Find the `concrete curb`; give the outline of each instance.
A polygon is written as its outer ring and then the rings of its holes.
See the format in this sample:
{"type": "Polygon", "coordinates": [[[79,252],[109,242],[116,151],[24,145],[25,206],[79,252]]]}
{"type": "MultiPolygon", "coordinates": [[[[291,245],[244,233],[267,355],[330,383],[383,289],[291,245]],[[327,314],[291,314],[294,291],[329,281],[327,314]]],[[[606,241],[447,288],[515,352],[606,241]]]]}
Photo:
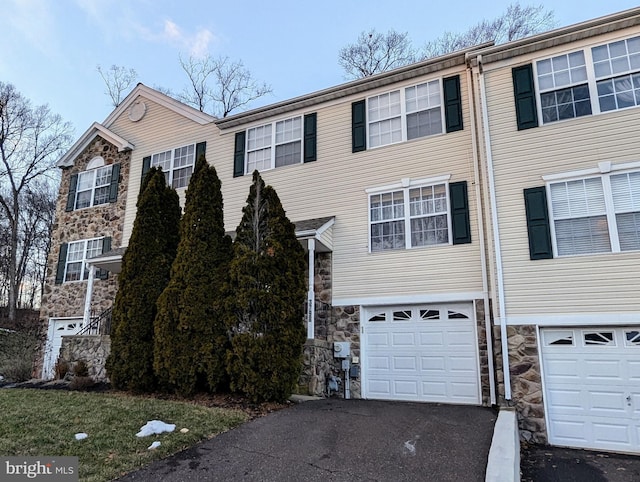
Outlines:
{"type": "Polygon", "coordinates": [[[516,412],[515,409],[505,408],[501,408],[496,422],[487,464],[486,475],[485,482],[520,482],[520,448],[519,435],[516,412]]]}

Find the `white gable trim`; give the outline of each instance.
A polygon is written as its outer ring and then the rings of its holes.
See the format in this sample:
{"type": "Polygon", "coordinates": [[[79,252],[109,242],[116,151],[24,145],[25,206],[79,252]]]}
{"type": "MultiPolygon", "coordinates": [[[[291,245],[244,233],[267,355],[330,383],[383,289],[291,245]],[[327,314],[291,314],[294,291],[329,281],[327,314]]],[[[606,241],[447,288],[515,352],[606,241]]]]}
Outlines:
{"type": "Polygon", "coordinates": [[[92,142],[96,135],[98,135],[117,147],[119,152],[133,149],[134,145],[129,142],[125,139],[112,132],[102,125],[96,122],[94,122],[91,126],[76,142],[63,157],[58,160],[57,166],[61,168],[73,166],[75,158],[92,142]]]}
{"type": "Polygon", "coordinates": [[[215,121],[216,117],[210,115],[200,111],[174,99],[154,89],[148,87],[140,82],[119,105],[112,112],[105,120],[102,124],[108,127],[128,109],[140,97],[144,97],[193,121],[201,125],[205,125],[215,121]]]}

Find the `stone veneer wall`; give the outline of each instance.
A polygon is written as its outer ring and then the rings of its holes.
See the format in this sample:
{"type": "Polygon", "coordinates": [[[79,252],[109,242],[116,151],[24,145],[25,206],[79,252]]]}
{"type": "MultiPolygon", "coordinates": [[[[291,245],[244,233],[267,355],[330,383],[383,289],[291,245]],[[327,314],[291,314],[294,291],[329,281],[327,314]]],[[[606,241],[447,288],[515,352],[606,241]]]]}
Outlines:
{"type": "MultiPolygon", "coordinates": [[[[130,152],[118,152],[118,148],[97,135],[76,159],[72,167],[63,169],[56,209],[55,223],[52,228],[52,245],[47,264],[47,272],[40,313],[43,339],[46,339],[49,318],[83,316],[87,281],[69,282],[55,285],[57,263],[61,244],[94,237],[111,236],[111,248],[121,247],[130,163],[130,152]],[[106,165],[120,163],[120,179],[118,189],[117,202],[66,212],[66,205],[71,175],[85,171],[88,163],[96,156],[103,156],[106,165]]],[[[117,288],[117,276],[110,272],[107,280],[95,279],[94,284],[91,309],[96,315],[112,306],[117,288]]],[[[38,359],[35,376],[41,375],[43,352],[38,359]]]]}
{"type": "Polygon", "coordinates": [[[475,312],[477,327],[477,334],[481,389],[481,401],[484,406],[491,406],[488,358],[489,354],[487,342],[485,320],[485,313],[484,300],[478,298],[475,302],[475,312]]]}
{"type": "Polygon", "coordinates": [[[105,367],[106,360],[110,352],[110,336],[104,335],[88,335],[84,336],[63,336],[60,357],[64,360],[72,367],[75,362],[84,361],[87,366],[89,375],[95,382],[109,382],[105,367]]]}
{"type": "Polygon", "coordinates": [[[538,350],[538,343],[535,325],[514,325],[507,327],[507,344],[508,344],[512,400],[507,402],[504,398],[504,379],[502,367],[502,352],[500,332],[500,326],[494,326],[494,337],[495,363],[497,378],[498,392],[500,396],[500,405],[510,405],[516,407],[521,440],[541,444],[547,444],[547,435],[545,425],[542,386],[538,350]]]}

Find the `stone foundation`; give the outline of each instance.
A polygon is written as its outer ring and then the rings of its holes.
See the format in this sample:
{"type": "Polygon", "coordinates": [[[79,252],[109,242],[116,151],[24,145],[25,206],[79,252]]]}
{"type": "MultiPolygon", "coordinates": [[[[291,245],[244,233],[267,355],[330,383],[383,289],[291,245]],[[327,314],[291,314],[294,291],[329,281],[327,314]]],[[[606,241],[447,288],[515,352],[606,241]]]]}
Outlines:
{"type": "Polygon", "coordinates": [[[110,352],[110,337],[105,335],[88,335],[84,336],[66,336],[62,338],[62,345],[60,353],[60,358],[64,360],[72,367],[75,362],[84,361],[88,368],[89,375],[95,382],[108,382],[105,366],[107,358],[110,352]]]}
{"type": "Polygon", "coordinates": [[[477,325],[477,335],[481,389],[481,401],[483,406],[491,406],[489,367],[488,359],[489,353],[486,334],[485,315],[484,301],[478,298],[475,302],[475,313],[477,325]]]}
{"type": "Polygon", "coordinates": [[[299,381],[300,392],[305,394],[323,397],[327,397],[327,381],[328,377],[336,372],[338,367],[333,356],[333,344],[323,340],[307,340],[304,347],[303,362],[303,371],[299,381]]]}
{"type": "Polygon", "coordinates": [[[536,329],[534,325],[507,326],[507,340],[508,344],[512,399],[508,402],[504,398],[504,379],[502,367],[502,349],[499,325],[494,327],[494,343],[498,391],[501,405],[516,406],[521,440],[538,444],[547,444],[547,436],[545,424],[541,375],[540,370],[536,329]]]}

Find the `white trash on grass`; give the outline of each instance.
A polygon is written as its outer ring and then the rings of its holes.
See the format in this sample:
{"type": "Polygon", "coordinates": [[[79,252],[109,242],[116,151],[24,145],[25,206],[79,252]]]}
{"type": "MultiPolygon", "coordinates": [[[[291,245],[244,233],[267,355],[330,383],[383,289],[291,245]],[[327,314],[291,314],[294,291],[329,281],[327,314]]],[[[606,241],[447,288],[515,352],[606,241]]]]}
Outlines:
{"type": "Polygon", "coordinates": [[[161,445],[161,442],[159,441],[154,441],[148,448],[148,450],[153,450],[157,448],[161,445]]]}
{"type": "Polygon", "coordinates": [[[88,436],[88,434],[84,433],[76,433],[75,435],[75,439],[78,440],[82,440],[87,438],[88,436]]]}
{"type": "Polygon", "coordinates": [[[159,434],[165,432],[174,432],[176,425],[174,424],[168,424],[164,422],[157,420],[153,420],[146,423],[135,436],[139,437],[143,437],[155,434],[159,434]]]}

